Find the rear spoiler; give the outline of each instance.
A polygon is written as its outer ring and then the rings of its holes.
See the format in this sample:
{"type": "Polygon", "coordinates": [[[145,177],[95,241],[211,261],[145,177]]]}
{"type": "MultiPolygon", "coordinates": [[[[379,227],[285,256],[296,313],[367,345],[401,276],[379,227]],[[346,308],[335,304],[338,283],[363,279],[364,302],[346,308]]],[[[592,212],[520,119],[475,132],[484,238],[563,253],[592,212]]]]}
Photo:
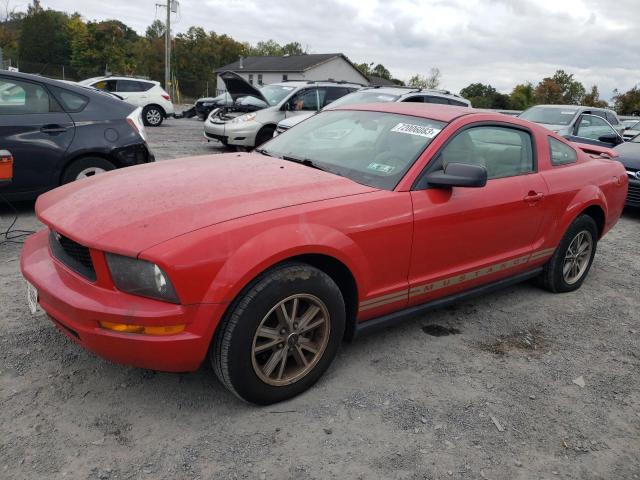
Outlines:
{"type": "Polygon", "coordinates": [[[605,158],[614,159],[619,157],[619,153],[611,148],[603,147],[595,145],[576,142],[572,142],[574,145],[584,152],[588,154],[594,158],[605,158]]]}

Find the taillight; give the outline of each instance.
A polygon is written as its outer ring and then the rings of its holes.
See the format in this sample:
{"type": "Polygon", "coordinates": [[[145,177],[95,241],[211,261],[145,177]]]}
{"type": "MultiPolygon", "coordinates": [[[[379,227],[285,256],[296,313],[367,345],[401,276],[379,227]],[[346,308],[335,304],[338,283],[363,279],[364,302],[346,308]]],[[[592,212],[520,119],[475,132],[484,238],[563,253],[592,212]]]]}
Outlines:
{"type": "Polygon", "coordinates": [[[139,134],[145,142],[147,140],[146,136],[146,132],[142,120],[142,108],[138,107],[126,118],[127,122],[137,134],[139,134]]]}
{"type": "Polygon", "coordinates": [[[171,101],[171,99],[170,95],[166,94],[163,94],[161,95],[165,100],[170,101],[171,101]]]}

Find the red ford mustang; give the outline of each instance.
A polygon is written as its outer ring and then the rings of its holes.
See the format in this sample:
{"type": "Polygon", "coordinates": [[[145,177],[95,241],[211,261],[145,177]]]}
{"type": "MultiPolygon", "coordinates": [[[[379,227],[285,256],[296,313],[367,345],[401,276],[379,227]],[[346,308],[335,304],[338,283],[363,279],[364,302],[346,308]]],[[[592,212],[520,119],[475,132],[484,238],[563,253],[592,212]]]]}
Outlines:
{"type": "Polygon", "coordinates": [[[194,371],[208,355],[220,380],[236,395],[252,403],[267,404],[289,398],[309,388],[329,366],[343,338],[381,327],[453,300],[533,277],[553,293],[578,289],[589,271],[599,239],[619,220],[627,190],[627,175],[621,163],[589,155],[543,127],[514,118],[462,108],[419,104],[394,103],[356,106],[320,113],[251,153],[204,156],[129,168],[66,185],[40,197],[36,206],[38,217],[48,227],[27,239],[20,260],[33,312],[40,306],[71,340],[112,361],[156,370],[194,371]]]}

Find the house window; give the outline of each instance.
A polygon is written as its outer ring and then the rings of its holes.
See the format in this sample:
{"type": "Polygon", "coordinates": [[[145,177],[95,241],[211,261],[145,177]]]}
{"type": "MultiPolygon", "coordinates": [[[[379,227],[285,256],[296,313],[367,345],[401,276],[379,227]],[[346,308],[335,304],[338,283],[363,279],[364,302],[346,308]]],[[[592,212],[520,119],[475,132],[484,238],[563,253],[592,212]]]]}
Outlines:
{"type": "Polygon", "coordinates": [[[288,76],[287,74],[283,74],[282,77],[282,81],[288,81],[288,76]]]}
{"type": "Polygon", "coordinates": [[[258,83],[261,87],[263,84],[263,78],[262,74],[258,74],[258,83]]]}
{"type": "Polygon", "coordinates": [[[249,76],[248,80],[251,85],[253,85],[253,74],[249,74],[249,76]]]}

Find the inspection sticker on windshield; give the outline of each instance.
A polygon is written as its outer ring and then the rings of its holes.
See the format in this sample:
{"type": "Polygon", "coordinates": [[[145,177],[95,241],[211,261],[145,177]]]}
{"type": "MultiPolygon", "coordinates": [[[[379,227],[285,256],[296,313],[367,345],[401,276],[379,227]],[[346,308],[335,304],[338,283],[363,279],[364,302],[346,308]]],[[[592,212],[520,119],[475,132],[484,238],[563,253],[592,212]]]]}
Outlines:
{"type": "Polygon", "coordinates": [[[366,167],[369,169],[384,173],[390,173],[396,168],[393,166],[376,163],[371,163],[366,167]]]}
{"type": "Polygon", "coordinates": [[[434,128],[421,125],[408,124],[404,123],[400,123],[391,129],[392,133],[393,132],[401,133],[420,136],[432,139],[442,130],[434,128]]]}

